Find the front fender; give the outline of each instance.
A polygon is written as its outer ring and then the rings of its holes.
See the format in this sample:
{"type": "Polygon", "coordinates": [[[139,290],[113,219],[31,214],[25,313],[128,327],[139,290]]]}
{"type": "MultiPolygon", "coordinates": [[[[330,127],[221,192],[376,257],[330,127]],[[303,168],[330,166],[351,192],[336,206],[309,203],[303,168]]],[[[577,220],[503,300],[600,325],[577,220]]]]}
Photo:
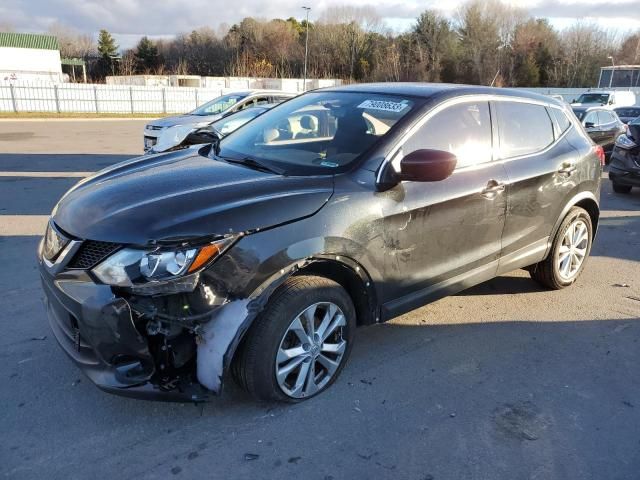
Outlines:
{"type": "Polygon", "coordinates": [[[203,325],[199,333],[200,339],[197,350],[197,377],[199,382],[208,389],[218,394],[222,391],[223,380],[229,368],[240,343],[257,317],[267,304],[273,293],[290,277],[320,264],[332,264],[348,269],[359,279],[366,290],[370,310],[375,310],[376,298],[372,280],[366,270],[354,260],[344,255],[328,254],[316,254],[293,262],[277,271],[263,282],[246,298],[233,300],[218,308],[212,315],[210,321],[203,325]]]}

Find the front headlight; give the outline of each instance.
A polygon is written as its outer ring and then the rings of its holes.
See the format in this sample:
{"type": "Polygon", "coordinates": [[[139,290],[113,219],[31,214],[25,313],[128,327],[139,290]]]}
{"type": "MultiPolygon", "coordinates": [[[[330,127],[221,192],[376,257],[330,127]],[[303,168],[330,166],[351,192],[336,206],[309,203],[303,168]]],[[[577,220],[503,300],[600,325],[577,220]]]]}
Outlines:
{"type": "Polygon", "coordinates": [[[202,121],[204,122],[200,122],[190,125],[194,128],[201,128],[209,125],[213,122],[209,121],[202,121]]]}
{"type": "Polygon", "coordinates": [[[198,274],[202,268],[211,263],[228,249],[237,237],[230,236],[201,246],[184,246],[172,248],[166,248],[160,247],[153,250],[147,250],[128,248],[120,250],[102,262],[93,269],[95,276],[102,282],[109,285],[132,288],[135,292],[143,294],[157,294],[159,285],[169,287],[162,293],[175,293],[179,291],[192,291],[197,284],[198,274]]]}
{"type": "Polygon", "coordinates": [[[630,149],[634,148],[638,146],[628,135],[624,134],[623,134],[619,136],[618,136],[615,142],[615,146],[616,146],[623,149],[630,149]]]}

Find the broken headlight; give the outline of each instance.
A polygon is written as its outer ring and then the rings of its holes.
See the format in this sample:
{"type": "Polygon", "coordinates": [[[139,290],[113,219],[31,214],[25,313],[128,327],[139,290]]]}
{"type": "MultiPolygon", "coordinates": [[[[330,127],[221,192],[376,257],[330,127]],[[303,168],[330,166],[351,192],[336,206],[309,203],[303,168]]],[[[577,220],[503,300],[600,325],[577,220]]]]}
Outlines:
{"type": "Polygon", "coordinates": [[[237,237],[227,237],[222,239],[199,246],[184,245],[179,247],[166,248],[160,247],[153,250],[147,250],[128,248],[120,250],[95,267],[92,272],[100,281],[108,285],[131,288],[134,293],[150,295],[164,293],[175,293],[191,291],[196,287],[200,270],[224,253],[231,245],[237,237]]]}

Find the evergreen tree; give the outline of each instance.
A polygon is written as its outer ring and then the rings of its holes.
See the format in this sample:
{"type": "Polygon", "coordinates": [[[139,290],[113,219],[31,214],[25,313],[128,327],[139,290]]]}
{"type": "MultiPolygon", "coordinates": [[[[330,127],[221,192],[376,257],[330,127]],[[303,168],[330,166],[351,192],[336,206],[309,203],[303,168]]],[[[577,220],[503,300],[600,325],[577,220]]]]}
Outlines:
{"type": "Polygon", "coordinates": [[[136,47],[135,57],[136,57],[139,70],[146,72],[154,70],[158,67],[159,63],[158,48],[147,36],[143,36],[136,47]]]}
{"type": "Polygon", "coordinates": [[[112,75],[116,74],[116,67],[115,63],[117,58],[117,52],[119,48],[111,34],[106,29],[101,29],[98,38],[99,70],[101,76],[112,75]]]}

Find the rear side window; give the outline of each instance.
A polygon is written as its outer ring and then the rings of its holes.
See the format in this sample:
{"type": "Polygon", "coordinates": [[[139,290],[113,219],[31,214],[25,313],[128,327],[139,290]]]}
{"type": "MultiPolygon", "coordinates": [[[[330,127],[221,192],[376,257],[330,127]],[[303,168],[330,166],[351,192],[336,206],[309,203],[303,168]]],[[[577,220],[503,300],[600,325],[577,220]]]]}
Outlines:
{"type": "Polygon", "coordinates": [[[536,153],[542,150],[554,142],[554,136],[552,122],[544,106],[518,102],[496,102],[501,158],[508,158],[536,153]]]}
{"type": "Polygon", "coordinates": [[[562,110],[555,108],[549,108],[548,110],[553,118],[555,122],[557,130],[557,135],[555,136],[559,136],[564,132],[572,125],[570,121],[562,110]]]}
{"type": "Polygon", "coordinates": [[[433,116],[414,134],[403,144],[403,154],[406,155],[416,150],[423,149],[432,149],[446,151],[455,154],[458,160],[457,168],[484,163],[492,160],[492,150],[491,119],[487,102],[469,102],[454,105],[446,108],[433,116]]]}

